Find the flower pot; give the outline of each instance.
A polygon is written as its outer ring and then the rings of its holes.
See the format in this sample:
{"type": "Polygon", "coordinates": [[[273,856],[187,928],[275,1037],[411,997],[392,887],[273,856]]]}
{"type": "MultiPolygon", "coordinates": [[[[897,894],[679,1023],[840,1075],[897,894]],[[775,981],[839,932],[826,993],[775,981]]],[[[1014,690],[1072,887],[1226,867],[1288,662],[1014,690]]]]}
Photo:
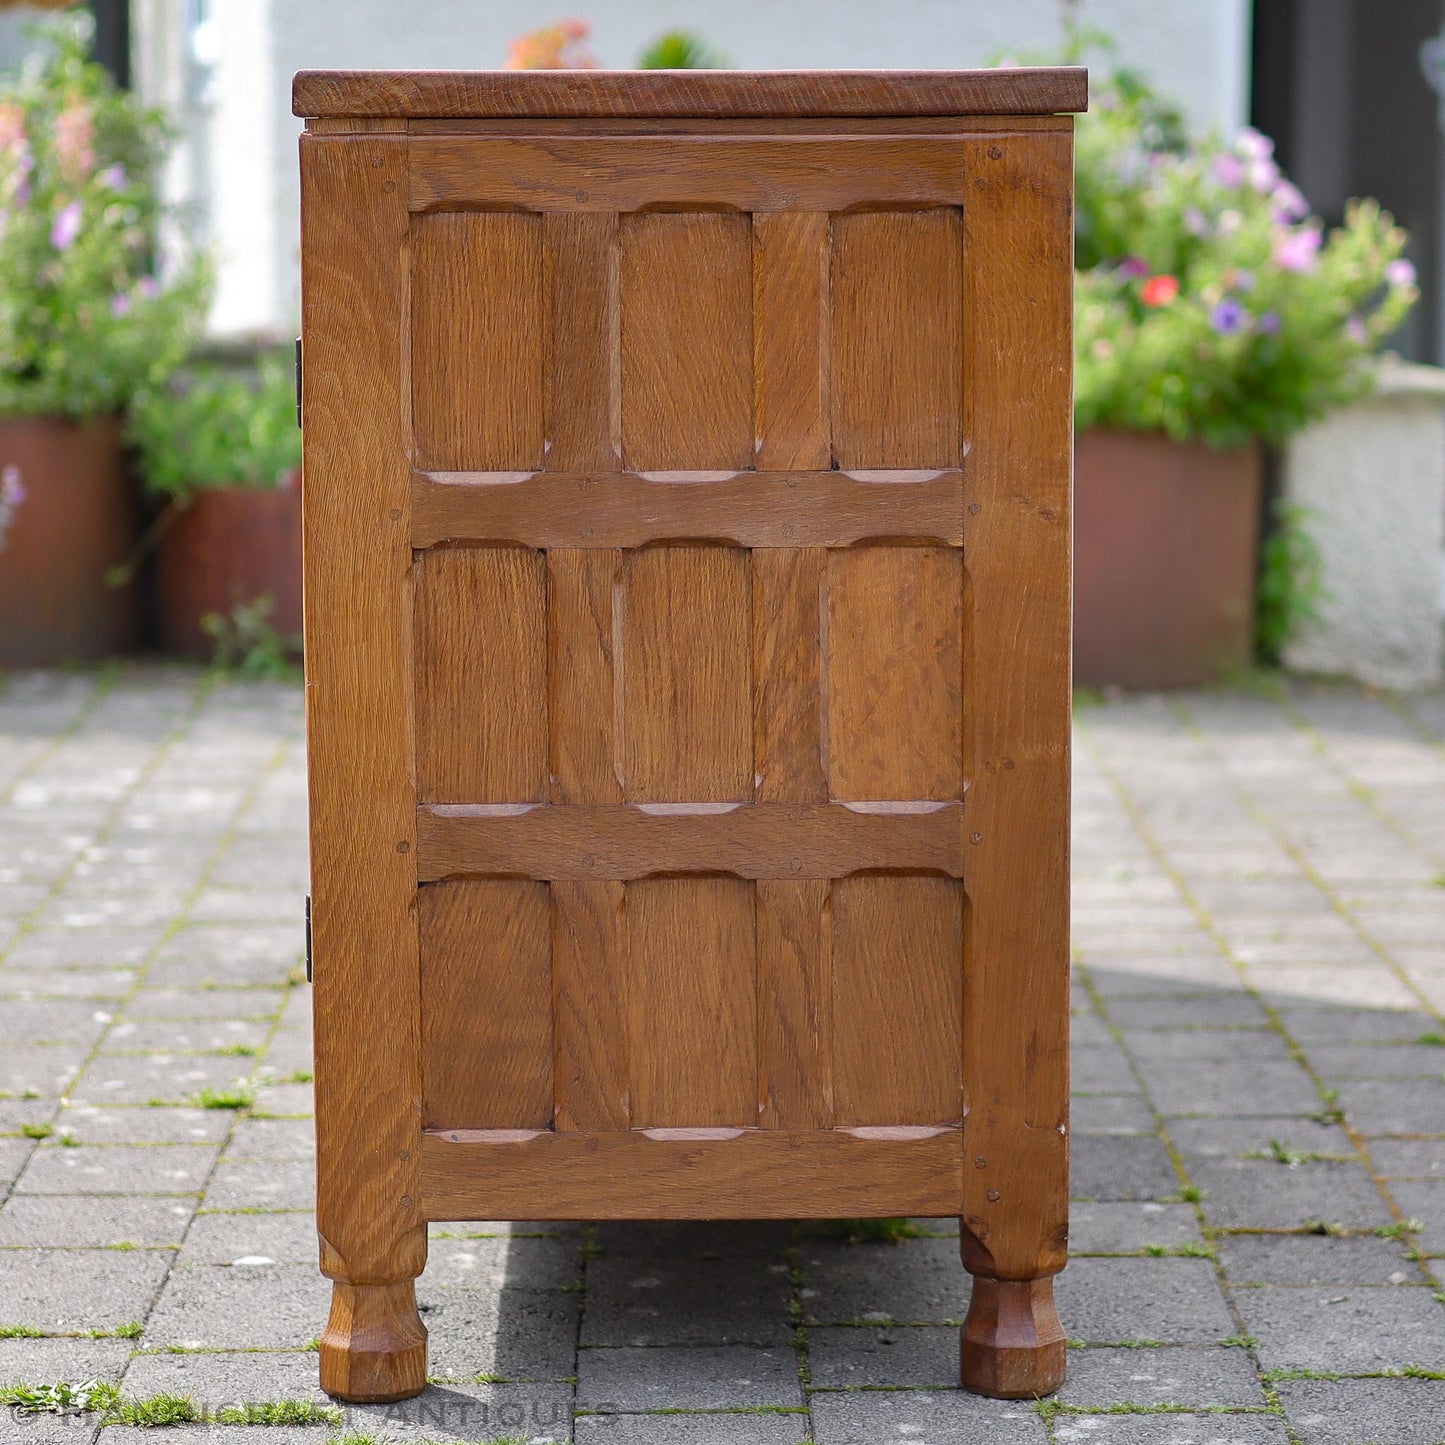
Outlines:
{"type": "Polygon", "coordinates": [[[1161,434],[1088,431],[1077,437],[1075,457],[1075,683],[1141,689],[1182,687],[1212,682],[1247,666],[1251,657],[1263,460],[1258,446],[1220,453],[1200,443],[1178,443],[1161,434]]]}
{"type": "Polygon", "coordinates": [[[0,547],[0,667],[30,667],[101,658],[133,648],[140,634],[137,588],[108,586],[105,573],[130,558],[138,541],[138,507],[123,462],[118,419],[106,418],[80,423],[55,417],[0,418],[0,469],[12,469],[24,496],[12,510],[0,547]]]}
{"type": "Polygon", "coordinates": [[[266,621],[282,635],[301,632],[301,531],[300,488],[294,484],[273,489],[219,488],[200,490],[189,504],[179,510],[162,535],[156,558],[157,635],[164,650],[204,660],[213,654],[215,643],[201,625],[206,614],[230,615],[235,608],[269,595],[274,602],[266,621]]]}

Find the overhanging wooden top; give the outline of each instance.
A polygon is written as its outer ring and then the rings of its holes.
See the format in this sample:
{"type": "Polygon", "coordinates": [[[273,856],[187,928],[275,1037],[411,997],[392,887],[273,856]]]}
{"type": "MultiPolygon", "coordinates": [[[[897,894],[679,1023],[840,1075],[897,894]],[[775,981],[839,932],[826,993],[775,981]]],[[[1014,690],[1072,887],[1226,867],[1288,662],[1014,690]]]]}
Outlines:
{"type": "Polygon", "coordinates": [[[1080,67],[936,71],[396,71],[301,71],[293,81],[293,113],[306,118],[342,117],[428,119],[511,118],[733,118],[996,115],[1042,115],[1087,109],[1087,71],[1080,67]]]}

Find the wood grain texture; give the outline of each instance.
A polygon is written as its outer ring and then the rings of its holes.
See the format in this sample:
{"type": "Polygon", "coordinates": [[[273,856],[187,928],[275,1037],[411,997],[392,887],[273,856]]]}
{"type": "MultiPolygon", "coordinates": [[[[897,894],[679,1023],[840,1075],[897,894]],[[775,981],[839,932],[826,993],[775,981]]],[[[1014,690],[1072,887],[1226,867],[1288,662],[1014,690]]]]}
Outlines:
{"type": "Polygon", "coordinates": [[[840,879],[831,889],[835,1115],[838,1125],[879,1124],[930,1125],[956,1123],[962,1118],[961,1014],[963,999],[962,892],[958,881],[946,878],[865,875],[840,879]]]}
{"type": "Polygon", "coordinates": [[[957,799],[963,795],[961,657],[962,554],[940,548],[879,546],[833,552],[828,556],[826,616],[827,758],[830,796],[841,799],[957,799]]]}
{"type": "Polygon", "coordinates": [[[828,377],[830,218],[824,211],[787,211],[753,216],[756,466],[761,469],[827,469],[830,465],[828,377]]]}
{"type": "Polygon", "coordinates": [[[548,376],[548,434],[547,465],[550,471],[613,470],[620,459],[620,428],[618,222],[616,214],[563,212],[545,214],[545,248],[551,315],[551,349],[548,376]]]}
{"type": "Polygon", "coordinates": [[[630,1077],[628,1020],[629,965],[624,886],[621,882],[557,882],[552,884],[554,958],[552,1003],[555,1020],[555,1128],[567,1131],[626,1130],[630,1119],[630,1077]]]}
{"type": "Polygon", "coordinates": [[[424,467],[499,470],[541,467],[544,448],[543,344],[545,307],[541,216],[495,212],[474,214],[445,214],[417,219],[413,229],[412,401],[418,462],[424,467]]]}
{"type": "Polygon", "coordinates": [[[833,220],[831,382],[833,455],[840,468],[957,466],[961,457],[960,399],[961,391],[962,221],[957,208],[922,211],[880,211],[837,216],[833,220]]]}
{"type": "Polygon", "coordinates": [[[575,71],[531,72],[469,71],[302,70],[293,78],[293,114],[312,117],[345,116],[456,117],[479,116],[789,116],[1033,114],[1083,110],[1087,104],[1087,73],[1081,66],[942,71],[575,71]]]}
{"type": "Polygon", "coordinates": [[[820,549],[800,549],[756,552],[752,556],[754,680],[753,689],[755,792],[759,802],[803,801],[820,803],[829,797],[824,754],[822,593],[828,555],[820,549]]]}
{"type": "Polygon", "coordinates": [[[421,1272],[427,1251],[420,1207],[420,1006],[409,684],[411,665],[407,346],[406,142],[400,139],[302,138],[302,321],[307,360],[303,393],[306,670],[316,1077],[317,1221],[329,1276],[354,1285],[398,1283],[421,1272]]]}
{"type": "Polygon", "coordinates": [[[660,208],[655,214],[717,214],[722,207],[745,226],[748,213],[840,212],[862,206],[901,207],[905,215],[919,208],[955,205],[963,190],[961,142],[955,136],[648,137],[493,137],[419,135],[412,141],[411,210],[427,213],[491,207],[629,214],[660,208]]]}
{"type": "Polygon", "coordinates": [[[423,1124],[429,1128],[548,1127],[553,1117],[553,1048],[551,994],[551,942],[547,885],[538,882],[470,880],[421,888],[418,907],[421,948],[423,1089],[423,1124]]]}
{"type": "Polygon", "coordinates": [[[720,1129],[585,1134],[511,1131],[504,1135],[427,1133],[422,1148],[426,1215],[437,1221],[523,1217],[558,1219],[722,1219],[876,1217],[895,1211],[925,1216],[946,1216],[958,1207],[963,1163],[957,1129],[776,1131],[720,1129]]]}
{"type": "Polygon", "coordinates": [[[319,1375],[322,1390],[334,1398],[361,1403],[388,1403],[419,1395],[426,1382],[427,1333],[417,1310],[413,1280],[361,1286],[338,1282],[333,1286],[331,1307],[326,1327],[318,1339],[319,1375]]]}
{"type": "MultiPolygon", "coordinates": [[[[792,135],[850,137],[882,135],[970,135],[1046,131],[1070,132],[1074,121],[1071,115],[987,115],[975,113],[946,116],[864,116],[811,119],[803,117],[705,117],[687,122],[687,135],[708,138],[727,136],[779,137],[792,135]]],[[[541,118],[456,117],[382,121],[415,137],[443,135],[591,138],[609,136],[679,135],[679,121],[662,117],[594,117],[583,119],[541,118]]],[[[307,121],[306,129],[341,131],[355,128],[348,119],[307,121]]]]}
{"type": "Polygon", "coordinates": [[[826,1129],[834,1123],[833,1055],[834,1013],[830,887],[826,880],[766,880],[756,884],[758,1015],[762,1107],[760,1122],[765,1129],[826,1129]]]}
{"type": "Polygon", "coordinates": [[[666,878],[641,879],[628,885],[626,898],[629,964],[627,1007],[631,1087],[631,1120],[634,1128],[755,1126],[758,1118],[754,901],[752,884],[739,878],[666,878]]]}
{"type": "Polygon", "coordinates": [[[621,364],[621,430],[624,461],[629,470],[740,469],[751,465],[753,452],[751,284],[751,237],[747,217],[717,212],[631,214],[620,221],[620,285],[623,346],[621,364]]]}
{"type": "Polygon", "coordinates": [[[542,554],[517,547],[438,550],[418,557],[415,564],[417,795],[423,801],[527,802],[548,796],[547,656],[546,627],[547,567],[542,554]]]}
{"type": "Polygon", "coordinates": [[[970,169],[987,183],[972,190],[966,216],[966,431],[970,444],[968,589],[964,631],[965,769],[970,780],[964,1028],[966,1154],[985,1163],[965,1170],[964,1260],[976,1274],[1023,1280],[1062,1269],[1067,1255],[1070,649],[1071,144],[1068,137],[1043,135],[997,143],[998,157],[975,141],[970,169]]]}
{"type": "Polygon", "coordinates": [[[621,802],[622,788],[614,747],[614,595],[621,574],[622,552],[614,550],[596,551],[556,550],[548,552],[548,681],[549,689],[551,794],[555,802],[621,802]]]}
{"type": "Polygon", "coordinates": [[[625,799],[639,802],[718,802],[748,800],[753,796],[749,555],[739,549],[722,547],[661,547],[638,550],[627,555],[616,615],[619,714],[614,729],[621,760],[625,799]]]}
{"type": "Polygon", "coordinates": [[[417,866],[423,882],[468,876],[630,880],[664,873],[687,874],[728,873],[741,878],[835,878],[862,869],[925,870],[960,877],[963,863],[962,810],[959,804],[911,805],[898,812],[857,811],[843,804],[757,803],[713,810],[702,804],[674,812],[629,805],[505,806],[429,805],[417,811],[417,866]]]}
{"type": "Polygon", "coordinates": [[[894,538],[962,545],[964,473],[950,469],[939,471],[879,471],[853,474],[837,471],[617,473],[417,473],[413,486],[412,540],[419,549],[447,542],[515,541],[536,548],[631,548],[664,541],[704,540],[750,548],[844,547],[866,540],[894,538]]]}

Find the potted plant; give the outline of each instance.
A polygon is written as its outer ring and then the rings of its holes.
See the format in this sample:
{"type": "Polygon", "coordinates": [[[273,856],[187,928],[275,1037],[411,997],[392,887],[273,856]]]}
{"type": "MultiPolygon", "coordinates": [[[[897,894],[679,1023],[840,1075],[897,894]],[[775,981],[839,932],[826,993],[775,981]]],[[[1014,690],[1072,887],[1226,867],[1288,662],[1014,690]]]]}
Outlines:
{"type": "Polygon", "coordinates": [[[157,267],[157,240],[162,211],[155,180],[167,133],[159,113],[144,109],[87,58],[88,18],[79,16],[48,31],[46,51],[22,73],[0,84],[0,489],[0,666],[27,666],[98,657],[129,648],[138,635],[135,589],[107,585],[107,573],[124,563],[135,547],[138,523],[135,494],[123,467],[120,417],[138,388],[155,383],[187,353],[202,318],[206,290],[204,268],[192,258],[157,267]]]}
{"type": "Polygon", "coordinates": [[[155,575],[156,621],[159,642],[168,652],[208,659],[224,630],[212,619],[249,618],[288,636],[301,631],[300,434],[296,424],[294,383],[288,357],[272,352],[244,373],[216,365],[200,366],[137,398],[128,429],[148,493],[166,507],[159,520],[155,575]]]}
{"type": "Polygon", "coordinates": [[[1079,132],[1076,318],[1076,678],[1080,683],[1151,687],[1191,685],[1243,668],[1250,662],[1261,511],[1261,450],[1370,386],[1369,357],[1398,325],[1417,295],[1413,268],[1401,256],[1406,237],[1372,201],[1352,203],[1342,227],[1328,233],[1275,163],[1271,141],[1246,129],[1230,144],[1188,141],[1177,113],[1124,71],[1097,86],[1079,132]]]}

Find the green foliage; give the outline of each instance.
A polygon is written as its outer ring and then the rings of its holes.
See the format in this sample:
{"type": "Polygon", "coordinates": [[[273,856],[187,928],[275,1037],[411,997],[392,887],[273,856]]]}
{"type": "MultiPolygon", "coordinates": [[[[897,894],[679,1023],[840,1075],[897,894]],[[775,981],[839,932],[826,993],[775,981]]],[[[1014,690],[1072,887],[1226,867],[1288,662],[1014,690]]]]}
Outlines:
{"type": "Polygon", "coordinates": [[[1165,432],[1178,440],[1198,438],[1217,448],[1238,447],[1258,437],[1276,444],[1317,416],[1366,392],[1372,379],[1367,359],[1400,324],[1418,296],[1413,267],[1401,258],[1407,237],[1373,201],[1352,202],[1342,227],[1328,234],[1273,159],[1273,143],[1256,131],[1243,129],[1232,143],[1186,137],[1178,111],[1129,70],[1117,69],[1094,78],[1089,113],[1079,118],[1076,264],[1076,417],[1078,426],[1165,432]]]}
{"type": "Polygon", "coordinates": [[[164,215],[155,178],[169,137],[162,116],[115,87],[105,70],[88,58],[90,19],[77,13],[46,29],[46,45],[36,61],[0,84],[0,273],[0,414],[88,417],[124,409],[136,391],[159,382],[189,351],[202,319],[208,288],[207,267],[193,256],[157,269],[157,241],[164,215]]]}
{"type": "Polygon", "coordinates": [[[167,1426],[205,1421],[204,1413],[190,1396],[162,1392],[139,1399],[116,1398],[106,1413],[106,1423],[148,1427],[167,1426]]]}
{"type": "Polygon", "coordinates": [[[32,1385],[22,1382],[0,1385],[0,1404],[9,1406],[16,1416],[44,1414],[68,1415],[95,1410],[108,1410],[114,1403],[117,1391],[114,1385],[92,1380],[76,1386],[63,1381],[47,1384],[32,1385]]]}
{"type": "Polygon", "coordinates": [[[297,675],[297,661],[301,653],[301,637],[281,634],[268,622],[275,600],[268,594],[247,603],[238,604],[228,617],[213,613],[203,616],[201,626],[216,644],[214,663],[220,669],[234,672],[245,677],[288,681],[297,675]]]}
{"type": "Polygon", "coordinates": [[[21,1127],[24,1137],[34,1140],[42,1140],[48,1137],[54,1132],[53,1125],[49,1124],[26,1124],[21,1127]]]}
{"type": "Polygon", "coordinates": [[[202,1088],[196,1097],[197,1104],[204,1109],[217,1110],[236,1110],[248,1108],[254,1103],[254,1090],[249,1080],[236,1080],[229,1089],[218,1090],[209,1088],[202,1088]]]}
{"type": "Polygon", "coordinates": [[[301,436],[295,420],[294,378],[288,357],[273,352],[260,358],[254,369],[242,373],[216,365],[196,367],[167,384],[149,389],[136,396],[128,427],[128,438],[136,448],[146,486],[152,494],[185,503],[197,490],[223,487],[272,488],[292,485],[301,457],[301,436]]]}
{"type": "Polygon", "coordinates": [[[726,68],[728,61],[724,56],[710,47],[699,35],[682,30],[663,33],[647,47],[639,58],[637,69],[711,69],[726,68]]]}
{"type": "Polygon", "coordinates": [[[41,1338],[44,1334],[40,1329],[22,1324],[0,1324],[0,1339],[15,1338],[41,1338]]]}
{"type": "Polygon", "coordinates": [[[803,1232],[811,1237],[836,1238],[850,1244],[865,1242],[886,1242],[895,1243],[920,1236],[923,1232],[907,1218],[869,1218],[813,1221],[803,1226],[803,1232]]]}
{"type": "Polygon", "coordinates": [[[343,1423],[343,1414],[337,1407],[319,1405],[308,1401],[290,1399],[277,1401],[244,1404],[240,1406],[222,1408],[212,1417],[216,1423],[224,1425],[254,1425],[299,1426],[318,1424],[339,1425],[343,1423]]]}
{"type": "Polygon", "coordinates": [[[1320,602],[1325,598],[1322,555],[1308,529],[1309,509],[1280,499],[1273,508],[1274,527],[1262,541],[1256,601],[1255,628],[1255,654],[1266,663],[1278,663],[1283,648],[1301,624],[1318,619],[1320,602]]]}

